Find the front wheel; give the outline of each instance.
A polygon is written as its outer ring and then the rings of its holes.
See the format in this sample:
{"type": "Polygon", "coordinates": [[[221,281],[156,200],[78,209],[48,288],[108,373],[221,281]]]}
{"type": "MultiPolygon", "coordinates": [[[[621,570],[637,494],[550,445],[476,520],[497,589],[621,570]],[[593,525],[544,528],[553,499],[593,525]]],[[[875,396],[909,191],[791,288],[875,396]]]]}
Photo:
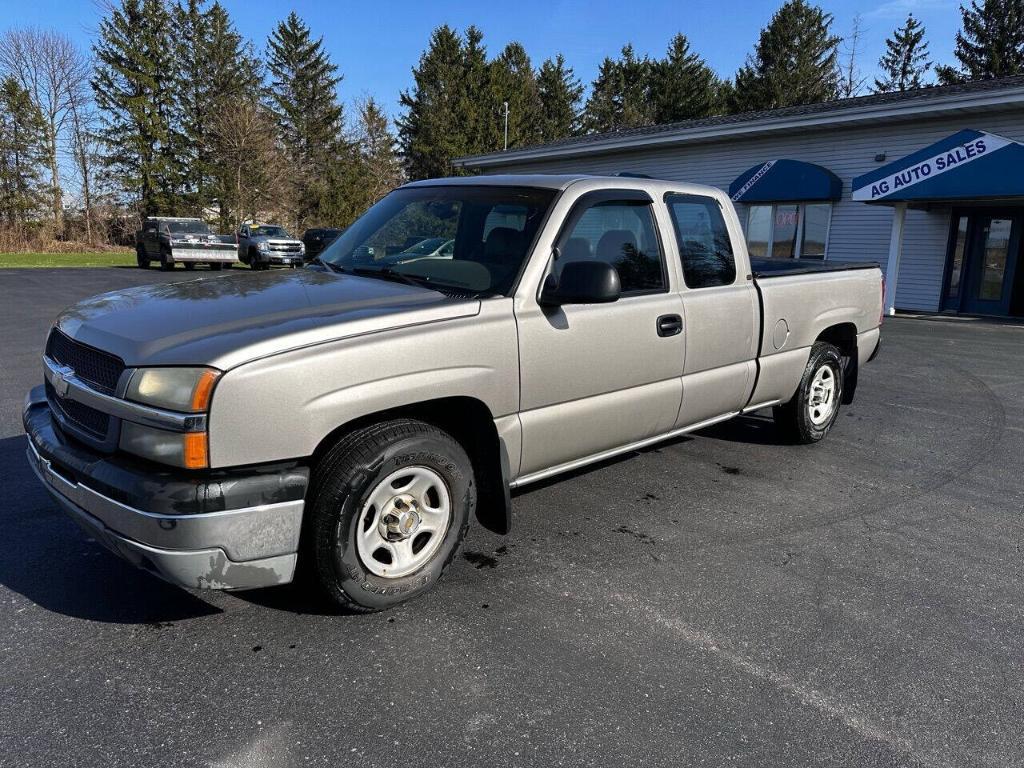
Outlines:
{"type": "Polygon", "coordinates": [[[341,439],[321,460],[314,472],[304,555],[319,584],[334,601],[346,609],[362,613],[383,610],[421,595],[434,585],[457,554],[477,500],[472,465],[463,448],[446,432],[418,420],[398,419],[355,430],[341,439]]]}
{"type": "Polygon", "coordinates": [[[825,342],[817,342],[812,347],[810,356],[796,393],[790,401],[783,405],[775,407],[773,411],[774,419],[783,434],[795,442],[805,444],[817,442],[825,437],[837,419],[842,398],[843,384],[843,366],[841,351],[833,345],[825,342]]]}

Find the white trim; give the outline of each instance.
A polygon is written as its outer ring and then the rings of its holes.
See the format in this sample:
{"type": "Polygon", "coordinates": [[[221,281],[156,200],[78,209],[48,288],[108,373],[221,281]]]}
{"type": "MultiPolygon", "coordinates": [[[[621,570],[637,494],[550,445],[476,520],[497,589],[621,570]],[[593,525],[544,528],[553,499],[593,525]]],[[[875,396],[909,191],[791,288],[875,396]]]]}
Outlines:
{"type": "Polygon", "coordinates": [[[577,144],[538,147],[457,158],[452,162],[455,167],[490,167],[539,160],[607,153],[625,149],[630,150],[662,145],[704,142],[730,137],[861,123],[875,123],[885,120],[908,120],[928,115],[1017,106],[1024,102],[1024,87],[1017,87],[995,92],[963,93],[942,97],[922,96],[923,105],[909,100],[858,108],[846,108],[829,112],[772,118],[720,125],[681,129],[663,133],[610,138],[577,144]]]}
{"type": "Polygon", "coordinates": [[[895,301],[902,248],[903,232],[907,206],[907,202],[899,202],[892,206],[893,212],[888,259],[886,267],[886,282],[885,286],[886,298],[885,315],[895,315],[895,301]]]}

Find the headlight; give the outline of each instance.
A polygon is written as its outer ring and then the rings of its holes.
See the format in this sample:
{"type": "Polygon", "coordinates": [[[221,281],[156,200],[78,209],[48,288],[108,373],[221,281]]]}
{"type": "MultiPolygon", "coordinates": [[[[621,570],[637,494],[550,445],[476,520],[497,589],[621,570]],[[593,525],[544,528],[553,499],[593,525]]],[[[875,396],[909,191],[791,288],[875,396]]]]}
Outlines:
{"type": "Polygon", "coordinates": [[[257,244],[257,249],[260,251],[267,251],[269,248],[268,242],[262,241],[257,244]]]}
{"type": "Polygon", "coordinates": [[[191,469],[203,469],[209,466],[207,442],[207,434],[203,432],[173,432],[124,421],[122,424],[119,445],[122,450],[159,463],[191,469]]]}
{"type": "MultiPolygon", "coordinates": [[[[134,372],[126,392],[126,399],[155,408],[190,413],[203,413],[208,410],[213,389],[220,372],[209,368],[143,368],[134,372]]],[[[209,466],[208,439],[206,431],[173,431],[151,427],[126,420],[122,422],[119,445],[122,450],[153,461],[190,469],[203,469],[209,466]]]]}
{"type": "Polygon", "coordinates": [[[300,242],[299,245],[300,249],[300,253],[305,253],[306,249],[306,248],[304,243],[300,242]]]}
{"type": "Polygon", "coordinates": [[[136,371],[130,380],[126,395],[128,400],[155,407],[184,412],[202,412],[208,408],[214,385],[219,375],[218,371],[208,368],[144,368],[136,371]]]}

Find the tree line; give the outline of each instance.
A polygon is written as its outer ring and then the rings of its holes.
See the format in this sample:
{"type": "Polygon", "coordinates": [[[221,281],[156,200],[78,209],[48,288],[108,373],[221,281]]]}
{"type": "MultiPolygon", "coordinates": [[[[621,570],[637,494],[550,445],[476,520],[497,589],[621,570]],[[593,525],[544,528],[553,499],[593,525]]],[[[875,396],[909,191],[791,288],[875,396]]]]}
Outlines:
{"type": "Polygon", "coordinates": [[[276,25],[260,51],[240,34],[222,4],[205,0],[121,0],[108,8],[90,52],[83,52],[59,31],[12,28],[0,36],[0,249],[42,237],[91,241],[124,240],[144,215],[201,215],[228,231],[249,218],[271,217],[295,227],[347,224],[402,180],[452,174],[452,159],[588,134],[828,101],[869,91],[886,92],[1024,73],[1024,0],[973,0],[961,8],[962,28],[956,38],[955,65],[933,66],[923,26],[912,14],[889,36],[872,85],[859,75],[860,20],[844,39],[835,33],[833,16],[805,0],[786,0],[763,29],[744,62],[731,78],[720,77],[682,33],[674,35],[660,59],[638,54],[630,44],[601,62],[588,90],[561,53],[535,67],[522,43],[512,42],[491,56],[480,29],[435,28],[412,74],[412,85],[400,94],[400,114],[393,127],[380,102],[369,96],[346,106],[338,96],[343,77],[318,36],[294,12],[276,25]]]}

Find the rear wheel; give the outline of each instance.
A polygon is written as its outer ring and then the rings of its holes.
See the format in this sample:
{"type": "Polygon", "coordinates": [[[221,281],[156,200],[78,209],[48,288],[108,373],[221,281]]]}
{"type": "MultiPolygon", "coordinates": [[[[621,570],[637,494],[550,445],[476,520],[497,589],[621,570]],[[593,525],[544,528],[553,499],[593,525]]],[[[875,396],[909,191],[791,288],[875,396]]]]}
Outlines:
{"type": "Polygon", "coordinates": [[[322,589],[341,607],[359,612],[383,610],[416,597],[430,589],[457,554],[476,503],[476,490],[471,462],[462,447],[448,434],[430,424],[401,418],[359,429],[343,437],[324,457],[314,471],[304,555],[322,589]]]}
{"type": "Polygon", "coordinates": [[[224,263],[219,262],[215,262],[208,265],[210,270],[215,271],[220,271],[225,267],[224,263]]]}
{"type": "Polygon", "coordinates": [[[184,266],[186,270],[190,271],[195,269],[195,263],[193,262],[183,262],[184,266]]]}
{"type": "Polygon", "coordinates": [[[825,437],[837,419],[842,398],[843,384],[843,365],[840,350],[833,345],[825,342],[818,342],[813,345],[810,356],[796,393],[788,403],[775,407],[773,413],[776,424],[785,435],[797,443],[807,444],[819,441],[825,437]]]}

